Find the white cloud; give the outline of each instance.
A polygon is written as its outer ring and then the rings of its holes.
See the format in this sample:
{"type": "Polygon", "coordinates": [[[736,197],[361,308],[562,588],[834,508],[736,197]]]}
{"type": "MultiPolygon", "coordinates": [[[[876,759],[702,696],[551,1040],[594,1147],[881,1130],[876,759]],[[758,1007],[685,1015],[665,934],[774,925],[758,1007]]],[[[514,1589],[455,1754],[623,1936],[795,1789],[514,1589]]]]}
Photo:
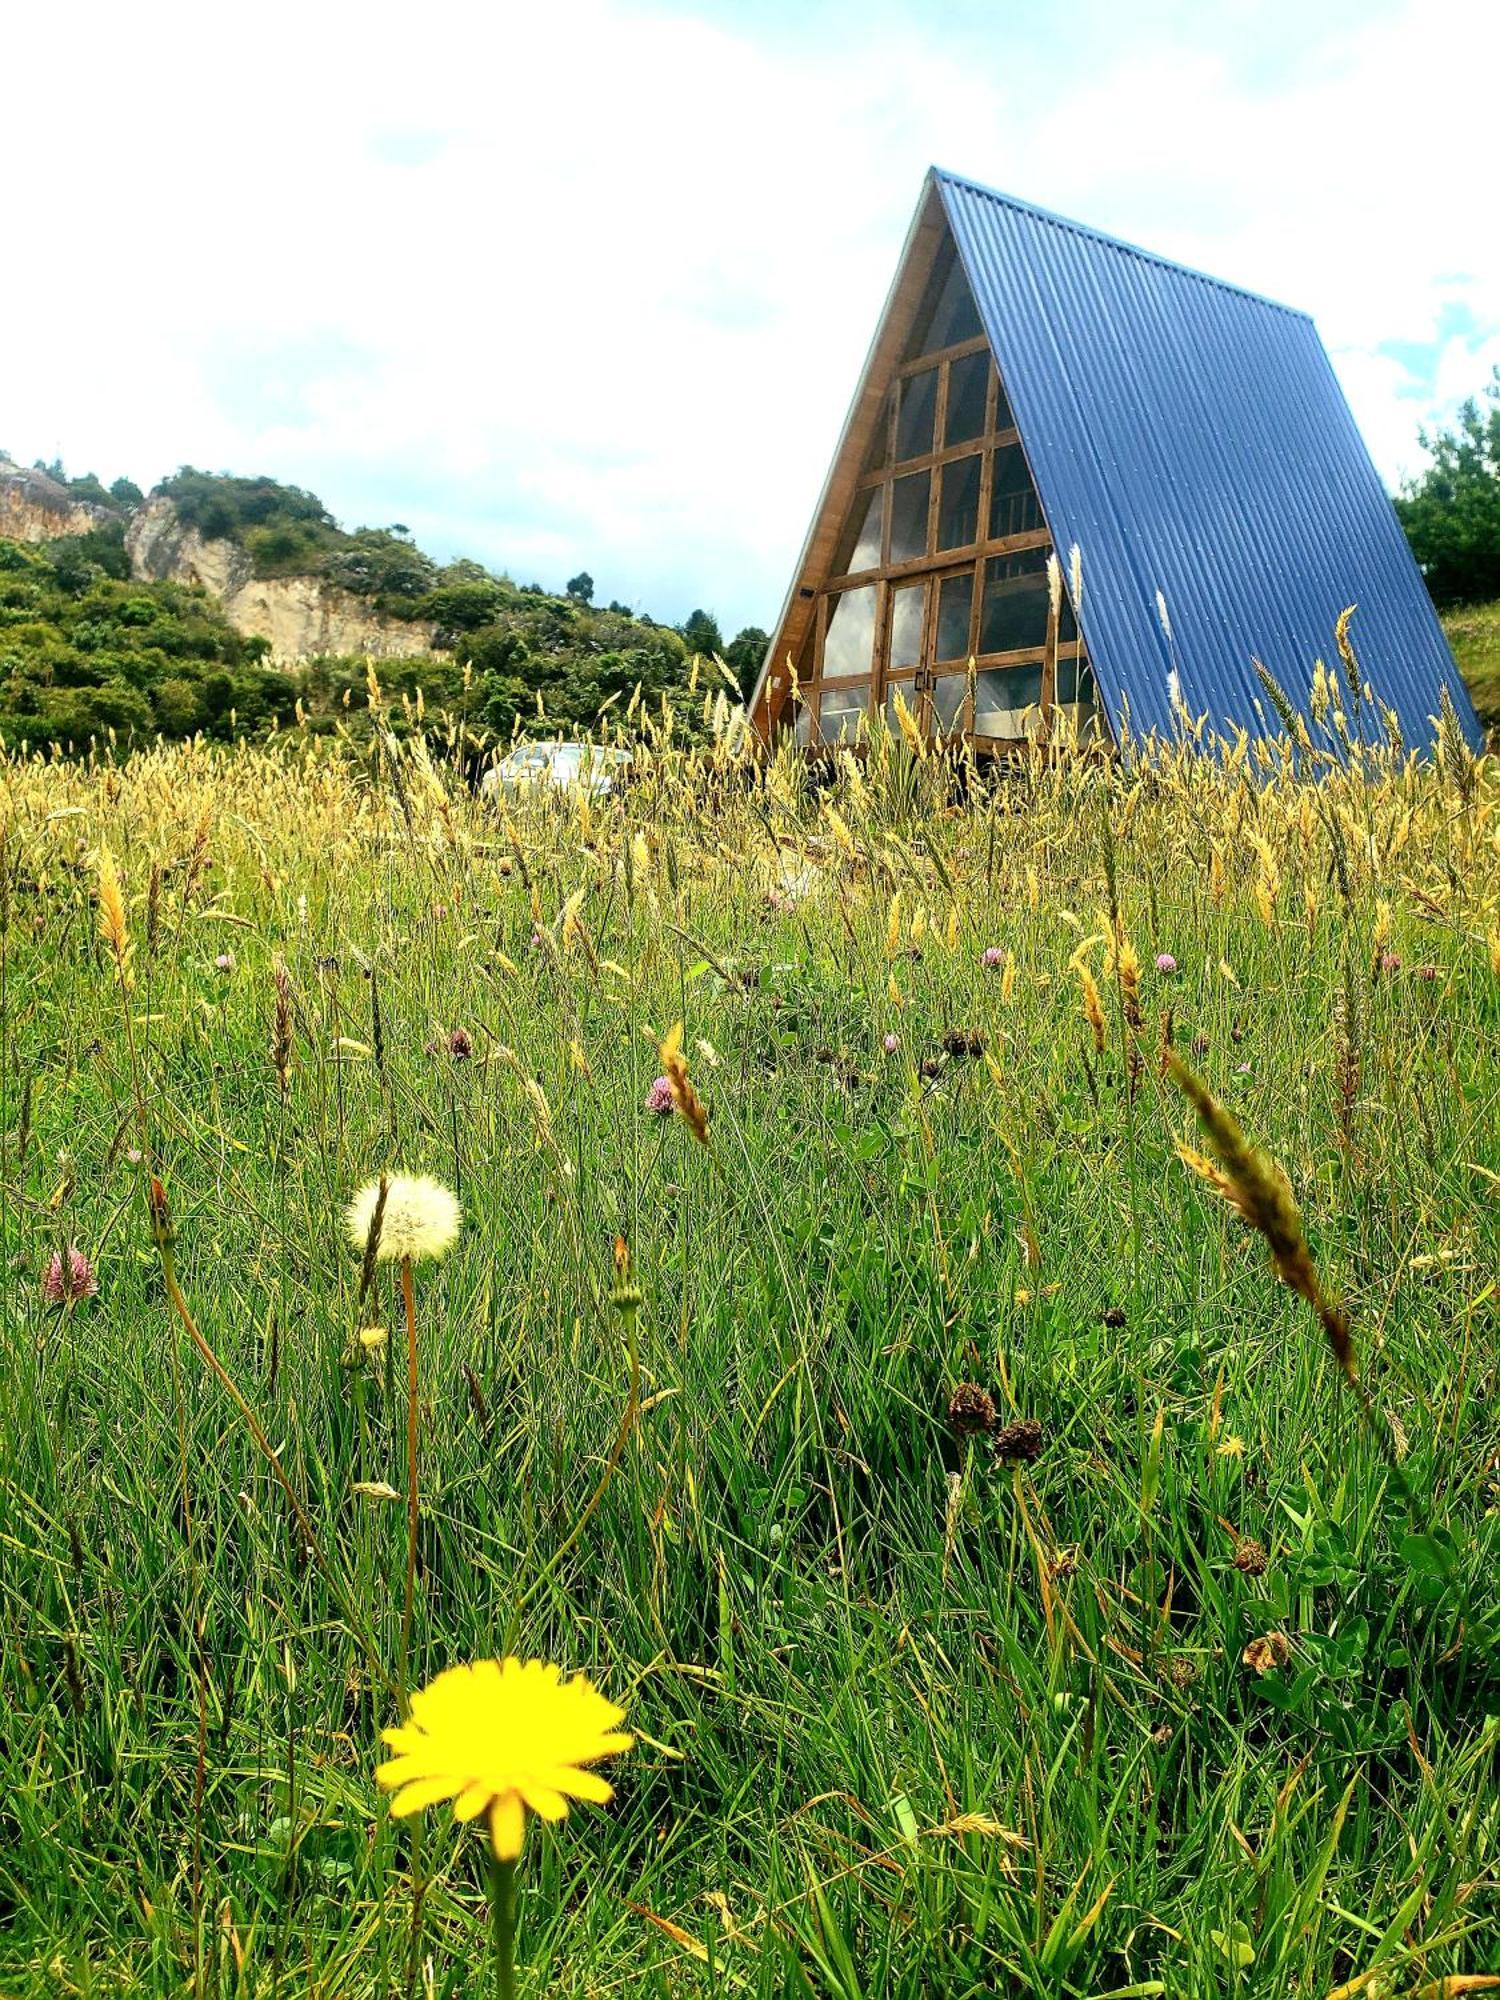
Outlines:
{"type": "Polygon", "coordinates": [[[132,10],[88,0],[8,24],[7,154],[28,192],[8,213],[8,264],[26,280],[0,326],[0,445],[150,480],[180,461],[271,474],[315,487],[346,519],[406,520],[426,542],[556,582],[586,564],[601,589],[674,617],[705,601],[733,625],[774,616],[927,164],[934,158],[1313,310],[1386,475],[1414,461],[1414,426],[1484,377],[1484,338],[1500,329],[1500,269],[1492,249],[1486,132],[1452,110],[1455,48],[1479,34],[1479,6],[1456,0],[1386,12],[1242,75],[1247,28],[1169,11],[1091,59],[1087,22],[1067,47],[1037,43],[1032,16],[873,9],[858,36],[844,16],[664,15],[624,0],[586,0],[550,11],[437,0],[420,10],[272,0],[248,16],[150,0],[132,10]],[[1438,341],[1444,303],[1466,305],[1478,334],[1445,337],[1430,398],[1420,403],[1383,343],[1438,341]]]}

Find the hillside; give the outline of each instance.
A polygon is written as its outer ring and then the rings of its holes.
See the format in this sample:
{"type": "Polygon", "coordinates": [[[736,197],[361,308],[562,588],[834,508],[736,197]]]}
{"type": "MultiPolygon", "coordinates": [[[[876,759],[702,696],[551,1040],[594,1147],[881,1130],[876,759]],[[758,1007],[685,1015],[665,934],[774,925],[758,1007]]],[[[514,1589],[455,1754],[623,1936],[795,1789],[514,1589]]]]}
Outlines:
{"type": "MultiPolygon", "coordinates": [[[[112,731],[127,742],[154,736],[261,734],[301,714],[314,730],[358,721],[367,704],[365,660],[375,656],[386,691],[462,721],[480,740],[504,739],[542,708],[553,726],[589,728],[608,706],[689,695],[694,652],[721,651],[746,676],[758,665],[765,636],[752,630],[727,647],[710,617],[698,612],[679,632],[621,604],[593,605],[591,578],[580,574],[560,596],[462,560],[442,565],[417,548],[403,526],[345,531],[314,494],[270,480],[208,475],[187,467],[145,497],[124,482],[68,481],[61,467],[25,469],[0,461],[0,640],[0,731],[7,739],[83,743],[112,731]]],[[[676,704],[685,726],[692,726],[686,700],[676,704]]]]}
{"type": "Polygon", "coordinates": [[[1493,737],[1500,732],[1500,601],[1456,608],[1443,614],[1444,627],[1482,723],[1493,737]]]}
{"type": "MultiPolygon", "coordinates": [[[[551,725],[584,730],[639,689],[644,700],[689,694],[693,654],[721,653],[747,692],[767,640],[757,627],[726,643],[711,616],[701,611],[675,629],[617,602],[597,607],[587,573],[556,594],[463,560],[442,565],[418,548],[403,525],[345,530],[315,494],[271,479],[208,474],[186,466],[145,496],[129,480],[69,479],[61,466],[22,468],[0,454],[0,736],[82,745],[111,731],[127,742],[156,736],[261,734],[298,716],[317,731],[357,721],[367,705],[365,659],[376,658],[386,690],[461,721],[480,739],[507,738],[542,709],[551,725]]],[[[1500,603],[1446,610],[1444,625],[1486,728],[1500,730],[1500,603]]]]}

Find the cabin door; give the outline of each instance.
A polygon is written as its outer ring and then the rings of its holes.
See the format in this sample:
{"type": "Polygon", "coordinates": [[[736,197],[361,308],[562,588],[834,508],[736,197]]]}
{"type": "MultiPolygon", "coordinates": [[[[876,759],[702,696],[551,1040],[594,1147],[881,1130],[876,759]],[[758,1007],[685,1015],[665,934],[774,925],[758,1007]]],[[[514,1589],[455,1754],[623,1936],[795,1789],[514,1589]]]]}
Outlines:
{"type": "Polygon", "coordinates": [[[881,701],[885,721],[893,733],[900,733],[897,702],[898,695],[921,734],[927,736],[930,727],[929,696],[931,676],[923,666],[927,653],[926,638],[930,606],[930,578],[922,577],[908,581],[892,582],[887,586],[881,653],[882,690],[881,701]]]}

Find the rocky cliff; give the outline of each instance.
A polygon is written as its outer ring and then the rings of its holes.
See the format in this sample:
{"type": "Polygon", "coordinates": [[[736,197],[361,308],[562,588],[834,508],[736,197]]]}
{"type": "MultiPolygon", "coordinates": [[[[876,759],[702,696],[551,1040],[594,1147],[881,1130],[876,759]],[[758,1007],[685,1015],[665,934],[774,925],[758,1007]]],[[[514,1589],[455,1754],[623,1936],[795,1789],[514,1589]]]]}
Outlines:
{"type": "Polygon", "coordinates": [[[0,455],[0,538],[36,543],[61,537],[83,535],[120,517],[113,509],[79,500],[55,479],[40,470],[25,468],[0,455]]]}
{"type": "Polygon", "coordinates": [[[159,496],[149,499],[131,518],[125,537],[133,574],[138,578],[199,584],[219,600],[230,622],[243,633],[268,638],[274,662],[290,663],[320,655],[367,655],[381,659],[435,652],[435,631],[429,624],[383,618],[362,598],[310,576],[257,578],[247,553],[231,540],[208,539],[181,520],[171,498],[159,496]]]}

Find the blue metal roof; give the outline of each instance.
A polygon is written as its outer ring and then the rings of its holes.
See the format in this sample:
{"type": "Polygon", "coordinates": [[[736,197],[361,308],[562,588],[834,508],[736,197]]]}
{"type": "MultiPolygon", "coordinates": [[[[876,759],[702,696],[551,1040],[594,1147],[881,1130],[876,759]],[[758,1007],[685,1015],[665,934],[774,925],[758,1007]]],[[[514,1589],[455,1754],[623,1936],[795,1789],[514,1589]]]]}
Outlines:
{"type": "Polygon", "coordinates": [[[1083,597],[1078,619],[1117,735],[1126,706],[1133,732],[1173,730],[1168,674],[1175,668],[1187,708],[1213,725],[1273,734],[1280,729],[1251,664],[1258,657],[1306,713],[1314,659],[1333,661],[1333,625],[1344,606],[1358,604],[1350,632],[1367,682],[1397,716],[1408,745],[1428,744],[1443,684],[1473,745],[1482,733],[1415,561],[1310,317],[947,173],[934,171],[941,200],[1009,398],[1043,510],[1059,551],[1081,548],[1083,597]],[[1158,612],[1158,591],[1166,607],[1170,641],[1158,612]]]}

